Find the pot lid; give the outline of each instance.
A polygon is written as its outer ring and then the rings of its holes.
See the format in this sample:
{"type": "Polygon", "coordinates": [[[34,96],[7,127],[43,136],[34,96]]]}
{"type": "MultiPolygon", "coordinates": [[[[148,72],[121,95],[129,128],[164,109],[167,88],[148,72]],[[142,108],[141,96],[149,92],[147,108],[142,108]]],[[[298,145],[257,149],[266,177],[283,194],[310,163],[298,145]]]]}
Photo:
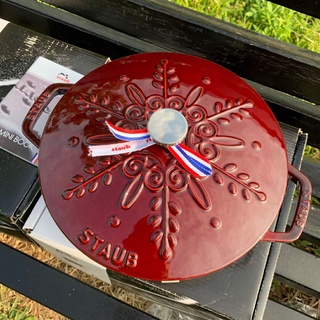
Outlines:
{"type": "Polygon", "coordinates": [[[252,88],[236,75],[216,64],[200,58],[176,53],[147,53],[130,56],[116,60],[95,70],[84,77],[67,91],[53,111],[45,129],[40,146],[39,169],[42,191],[47,205],[56,223],[67,237],[78,249],[101,265],[129,276],[152,280],[176,280],[192,278],[215,271],[233,262],[253,247],[269,229],[277,214],[283,199],[287,181],[287,160],[284,141],[279,125],[266,103],[252,88]],[[171,109],[183,116],[181,121],[187,124],[186,132],[168,143],[162,141],[130,153],[123,151],[117,144],[125,142],[115,136],[110,127],[141,132],[147,128],[149,119],[162,109],[171,109]],[[170,146],[180,142],[209,163],[212,173],[203,177],[196,176],[186,169],[170,151],[170,146]],[[88,150],[93,145],[113,145],[113,155],[92,156],[88,150]]]}

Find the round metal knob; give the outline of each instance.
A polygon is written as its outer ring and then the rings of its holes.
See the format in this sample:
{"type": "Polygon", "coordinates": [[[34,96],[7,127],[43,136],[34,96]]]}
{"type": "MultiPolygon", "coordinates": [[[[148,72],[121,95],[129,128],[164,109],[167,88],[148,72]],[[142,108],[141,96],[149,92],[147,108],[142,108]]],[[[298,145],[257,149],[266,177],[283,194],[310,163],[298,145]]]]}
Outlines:
{"type": "Polygon", "coordinates": [[[181,142],[185,137],[187,133],[188,129],[188,125],[186,120],[184,116],[180,112],[173,109],[162,109],[152,114],[147,124],[147,128],[153,140],[158,144],[164,146],[172,146],[177,144],[181,142]]]}

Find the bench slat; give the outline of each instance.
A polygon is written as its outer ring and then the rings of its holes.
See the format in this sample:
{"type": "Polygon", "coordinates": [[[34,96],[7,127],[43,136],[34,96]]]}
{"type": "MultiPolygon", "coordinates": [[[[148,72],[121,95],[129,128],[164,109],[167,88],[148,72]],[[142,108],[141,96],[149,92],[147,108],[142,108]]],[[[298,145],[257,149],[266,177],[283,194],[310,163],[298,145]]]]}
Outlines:
{"type": "Polygon", "coordinates": [[[308,0],[307,4],[304,1],[298,0],[272,0],[272,2],[276,3],[289,8],[314,17],[319,18],[320,18],[320,2],[317,0],[308,0]]]}
{"type": "MultiPolygon", "coordinates": [[[[301,238],[302,238],[311,242],[319,246],[320,246],[320,208],[316,206],[312,206],[310,210],[308,218],[301,238]]],[[[295,212],[295,208],[297,203],[297,199],[293,199],[293,204],[290,211],[290,217],[289,222],[290,220],[291,222],[295,212]]]]}
{"type": "Polygon", "coordinates": [[[320,298],[320,274],[319,270],[320,258],[287,244],[282,245],[278,261],[276,268],[276,278],[285,283],[292,285],[298,289],[302,289],[304,292],[309,293],[313,295],[318,298],[320,298]]]}
{"type": "MultiPolygon", "coordinates": [[[[104,26],[75,15],[71,15],[67,12],[53,8],[35,1],[23,0],[0,0],[0,16],[4,18],[27,27],[38,32],[48,34],[55,38],[87,49],[104,55],[109,56],[113,59],[126,55],[144,51],[161,51],[165,50],[163,47],[154,45],[119,32],[104,26]],[[21,17],[25,18],[21,22],[21,17]]],[[[309,103],[254,82],[250,81],[246,79],[266,100],[279,121],[301,128],[305,132],[309,133],[309,143],[316,147],[320,147],[320,142],[318,138],[317,140],[320,115],[320,109],[309,103]]],[[[216,35],[223,36],[224,30],[219,25],[214,32],[210,29],[212,40],[216,35]]],[[[250,68],[251,61],[247,61],[242,63],[245,68],[250,68]]],[[[208,58],[216,59],[216,55],[212,53],[208,58]]],[[[319,97],[317,85],[313,84],[316,89],[318,98],[319,97]]],[[[204,54],[204,49],[200,49],[199,53],[204,54]]],[[[237,43],[229,44],[236,48],[237,43]]],[[[239,43],[245,39],[237,39],[239,43]]],[[[230,67],[232,70],[232,58],[230,67]]],[[[260,75],[264,78],[264,72],[260,75]]],[[[320,61],[317,66],[320,67],[320,61]]],[[[285,66],[287,62],[283,62],[285,66]]],[[[313,79],[310,75],[309,79],[313,79]]],[[[320,69],[318,73],[320,76],[320,69]]]]}
{"type": "Polygon", "coordinates": [[[315,103],[320,103],[319,89],[320,85],[320,74],[319,69],[320,55],[244,29],[203,14],[187,9],[166,1],[148,0],[110,0],[106,2],[102,0],[97,0],[93,3],[83,0],[77,2],[56,0],[46,0],[51,4],[134,37],[170,50],[178,51],[201,56],[217,62],[243,77],[248,79],[315,103]]]}
{"type": "MultiPolygon", "coordinates": [[[[76,14],[87,19],[86,21],[98,23],[95,30],[90,30],[91,35],[101,35],[100,26],[105,27],[119,31],[132,38],[141,39],[150,44],[170,50],[188,53],[204,57],[214,61],[226,67],[240,76],[312,102],[320,104],[319,88],[320,84],[320,55],[241,28],[202,14],[178,6],[172,3],[153,0],[146,1],[142,0],[111,0],[107,1],[99,0],[93,2],[83,1],[77,1],[77,6],[73,1],[47,0],[46,2],[76,14]]],[[[64,21],[64,30],[63,34],[52,27],[46,30],[50,16],[42,14],[42,9],[55,15],[66,14],[60,11],[37,2],[26,0],[0,0],[0,11],[3,18],[10,17],[12,21],[30,27],[55,32],[56,36],[64,41],[70,42],[79,41],[76,45],[87,46],[90,36],[82,34],[84,29],[80,27],[77,31],[66,32],[71,19],[77,20],[78,16],[69,16],[67,21],[64,21]],[[21,14],[22,9],[29,10],[28,16],[21,14]],[[33,12],[35,9],[34,19],[27,20],[33,12]],[[81,33],[84,39],[78,37],[81,33]],[[21,16],[25,17],[22,21],[21,16]],[[20,11],[18,15],[16,10],[20,11]]],[[[101,43],[94,43],[90,50],[101,53],[101,43]]],[[[119,52],[120,48],[115,40],[111,45],[119,52]]],[[[55,25],[54,18],[49,24],[55,25]]]]}
{"type": "Polygon", "coordinates": [[[264,320],[277,320],[281,319],[300,320],[306,320],[315,319],[290,308],[278,303],[271,300],[269,300],[267,304],[266,311],[265,310],[264,320]]]}
{"type": "Polygon", "coordinates": [[[139,52],[159,51],[163,51],[163,48],[145,42],[83,18],[79,16],[70,15],[70,13],[62,11],[34,0],[0,0],[0,17],[11,22],[16,24],[46,35],[94,52],[106,57],[117,58],[139,52]]]}
{"type": "Polygon", "coordinates": [[[93,319],[97,320],[102,319],[135,319],[140,320],[155,319],[153,317],[101,292],[100,291],[77,280],[57,270],[2,243],[0,243],[0,257],[5,257],[5,259],[0,259],[0,283],[15,290],[48,307],[72,319],[93,319]]]}
{"type": "Polygon", "coordinates": [[[303,132],[308,132],[308,144],[318,148],[320,148],[319,130],[320,112],[320,107],[311,104],[306,101],[303,101],[294,97],[254,82],[246,80],[263,98],[264,98],[279,122],[282,122],[288,124],[297,128],[301,128],[303,132]]]}
{"type": "MultiPolygon", "coordinates": [[[[310,158],[305,158],[302,164],[302,166],[301,171],[307,176],[308,176],[312,184],[313,191],[313,195],[319,198],[320,198],[320,161],[310,158]]],[[[319,127],[317,127],[318,133],[319,135],[319,127]]],[[[320,140],[318,135],[317,139],[320,140]]]]}

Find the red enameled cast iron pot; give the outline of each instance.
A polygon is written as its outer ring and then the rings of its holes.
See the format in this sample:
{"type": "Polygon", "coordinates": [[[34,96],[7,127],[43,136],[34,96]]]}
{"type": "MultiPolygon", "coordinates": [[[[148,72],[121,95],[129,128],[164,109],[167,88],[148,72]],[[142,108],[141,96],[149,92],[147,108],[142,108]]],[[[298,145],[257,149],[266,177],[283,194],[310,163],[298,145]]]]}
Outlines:
{"type": "Polygon", "coordinates": [[[55,221],[65,235],[78,249],[101,265],[129,276],[158,281],[187,279],[207,274],[227,266],[245,254],[259,241],[271,241],[288,242],[299,238],[305,223],[310,206],[311,186],[307,178],[288,163],[284,139],[276,119],[263,99],[246,83],[236,75],[216,64],[201,58],[175,53],[147,53],[128,56],[104,65],[85,76],[74,85],[56,84],[49,86],[36,101],[26,117],[23,125],[25,133],[36,146],[40,146],[39,159],[39,172],[42,190],[46,203],[55,221]],[[106,120],[119,128],[142,129],[147,127],[147,119],[154,113],[163,108],[175,109],[186,117],[188,128],[183,143],[209,160],[213,174],[203,178],[196,178],[182,167],[165,146],[155,145],[136,152],[97,157],[89,156],[88,147],[92,145],[122,143],[107,129],[106,120]],[[278,213],[284,197],[288,177],[300,186],[300,197],[291,229],[283,233],[268,231],[278,213]],[[53,97],[64,94],[50,116],[40,142],[33,128],[36,121],[53,97]]]}

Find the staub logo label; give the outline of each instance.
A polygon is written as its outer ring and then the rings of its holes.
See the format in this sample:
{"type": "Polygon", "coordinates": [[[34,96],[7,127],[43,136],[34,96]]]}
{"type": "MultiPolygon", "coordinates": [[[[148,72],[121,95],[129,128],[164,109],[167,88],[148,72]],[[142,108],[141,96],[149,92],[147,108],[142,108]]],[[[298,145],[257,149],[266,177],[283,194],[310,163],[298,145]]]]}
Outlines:
{"type": "Polygon", "coordinates": [[[68,74],[64,73],[62,73],[62,72],[58,74],[56,78],[66,83],[70,83],[70,79],[69,81],[68,76],[69,78],[68,74]]]}

